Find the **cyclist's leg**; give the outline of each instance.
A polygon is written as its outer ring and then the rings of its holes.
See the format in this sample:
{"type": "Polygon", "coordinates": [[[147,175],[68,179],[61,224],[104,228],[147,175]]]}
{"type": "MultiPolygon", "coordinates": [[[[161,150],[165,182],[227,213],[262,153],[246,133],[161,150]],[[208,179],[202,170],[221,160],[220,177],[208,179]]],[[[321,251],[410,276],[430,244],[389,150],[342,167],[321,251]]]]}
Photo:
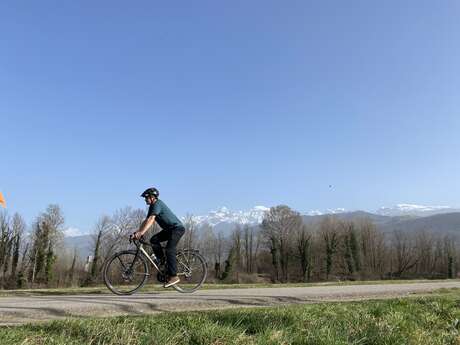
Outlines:
{"type": "Polygon", "coordinates": [[[171,231],[171,235],[166,247],[167,266],[168,270],[168,274],[171,278],[171,276],[176,276],[177,272],[176,255],[176,250],[177,244],[185,232],[185,228],[181,227],[182,228],[178,228],[171,231]]]}
{"type": "Polygon", "coordinates": [[[170,237],[170,235],[168,231],[163,230],[152,236],[150,240],[153,251],[155,255],[160,261],[164,261],[164,253],[161,244],[161,242],[167,241],[170,237]]]}

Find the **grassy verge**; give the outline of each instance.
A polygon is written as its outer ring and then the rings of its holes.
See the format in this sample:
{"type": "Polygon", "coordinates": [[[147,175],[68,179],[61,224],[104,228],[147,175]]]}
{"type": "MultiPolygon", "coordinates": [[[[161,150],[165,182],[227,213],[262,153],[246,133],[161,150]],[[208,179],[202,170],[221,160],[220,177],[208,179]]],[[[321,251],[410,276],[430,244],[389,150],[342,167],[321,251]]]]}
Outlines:
{"type": "MultiPolygon", "coordinates": [[[[453,281],[460,282],[460,280],[389,280],[367,281],[348,281],[332,282],[310,283],[296,283],[274,284],[265,283],[249,284],[204,284],[203,289],[221,289],[254,288],[268,288],[291,287],[334,286],[356,285],[379,284],[395,284],[418,283],[423,283],[453,281]]],[[[45,295],[66,295],[89,294],[112,294],[105,286],[97,286],[95,287],[61,288],[19,289],[21,290],[0,290],[0,297],[5,296],[22,296],[45,295]]],[[[147,284],[140,292],[148,293],[149,292],[168,292],[171,290],[165,290],[160,284],[147,284]]]]}
{"type": "Polygon", "coordinates": [[[211,344],[215,345],[234,344],[356,344],[408,344],[421,345],[460,344],[460,289],[450,289],[429,297],[424,297],[376,301],[328,303],[271,308],[245,309],[235,309],[222,311],[167,313],[150,316],[142,316],[56,321],[44,324],[0,328],[1,345],[13,344],[33,345],[44,344],[56,345],[99,344],[111,345],[120,344],[126,345],[141,344],[211,344]]]}

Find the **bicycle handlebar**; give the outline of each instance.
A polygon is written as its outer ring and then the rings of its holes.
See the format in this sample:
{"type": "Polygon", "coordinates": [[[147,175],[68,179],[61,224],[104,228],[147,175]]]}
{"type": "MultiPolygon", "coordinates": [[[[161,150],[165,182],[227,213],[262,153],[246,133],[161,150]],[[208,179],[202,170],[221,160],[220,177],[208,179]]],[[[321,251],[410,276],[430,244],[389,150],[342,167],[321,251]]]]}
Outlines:
{"type": "Polygon", "coordinates": [[[140,236],[142,237],[138,239],[134,238],[133,234],[132,234],[130,235],[129,236],[129,243],[134,243],[137,247],[137,243],[136,242],[143,244],[144,244],[148,245],[149,243],[145,241],[145,240],[144,236],[140,236]]]}

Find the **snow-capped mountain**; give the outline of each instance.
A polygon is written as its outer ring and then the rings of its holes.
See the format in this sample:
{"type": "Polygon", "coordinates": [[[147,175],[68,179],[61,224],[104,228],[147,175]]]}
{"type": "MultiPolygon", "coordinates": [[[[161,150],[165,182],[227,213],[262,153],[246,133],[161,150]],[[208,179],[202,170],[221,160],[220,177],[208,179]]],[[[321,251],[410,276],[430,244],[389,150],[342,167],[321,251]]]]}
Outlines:
{"type": "Polygon", "coordinates": [[[390,207],[381,207],[376,213],[380,215],[389,216],[393,217],[396,216],[409,216],[424,217],[439,214],[456,212],[460,212],[460,209],[456,209],[449,206],[430,206],[411,204],[397,204],[396,206],[390,207]]]}
{"type": "MultiPolygon", "coordinates": [[[[256,206],[249,210],[239,210],[237,211],[231,210],[226,207],[222,207],[205,215],[194,216],[193,218],[198,226],[206,224],[213,226],[234,225],[234,224],[247,225],[253,225],[261,223],[265,214],[270,208],[263,206],[256,206]]],[[[403,216],[424,217],[440,214],[455,212],[460,212],[460,209],[453,208],[448,206],[428,206],[412,204],[399,204],[392,207],[383,207],[372,213],[380,216],[397,217],[403,216]]],[[[302,216],[321,216],[329,214],[347,214],[348,211],[343,208],[336,208],[322,211],[316,210],[301,212],[302,216]]]]}
{"type": "MultiPolygon", "coordinates": [[[[265,214],[270,208],[263,206],[256,206],[251,209],[246,211],[235,211],[231,210],[226,207],[222,207],[205,215],[193,216],[194,220],[198,226],[208,224],[212,226],[216,226],[224,224],[228,224],[253,225],[261,223],[265,214]]],[[[329,214],[338,214],[347,212],[344,208],[338,208],[334,209],[328,209],[324,211],[314,210],[301,213],[301,215],[312,216],[317,216],[329,214]]]]}
{"type": "Polygon", "coordinates": [[[308,211],[303,215],[312,216],[319,216],[329,214],[338,214],[348,212],[343,208],[338,208],[334,209],[328,209],[324,211],[314,210],[308,211]]]}
{"type": "Polygon", "coordinates": [[[215,211],[210,211],[207,215],[195,216],[193,218],[198,226],[205,224],[205,223],[210,225],[215,226],[222,223],[249,225],[258,224],[262,222],[264,214],[270,209],[264,206],[257,206],[247,211],[234,211],[230,210],[226,207],[222,207],[215,211]]]}

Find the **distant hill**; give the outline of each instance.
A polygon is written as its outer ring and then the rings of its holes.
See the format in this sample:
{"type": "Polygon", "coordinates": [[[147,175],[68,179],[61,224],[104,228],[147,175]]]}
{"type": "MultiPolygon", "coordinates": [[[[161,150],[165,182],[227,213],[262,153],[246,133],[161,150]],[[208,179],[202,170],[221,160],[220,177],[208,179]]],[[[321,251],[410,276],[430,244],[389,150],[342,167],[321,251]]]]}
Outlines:
{"type": "Polygon", "coordinates": [[[460,212],[446,213],[429,216],[420,217],[412,216],[385,216],[362,211],[356,211],[330,215],[308,216],[303,216],[304,222],[307,223],[316,223],[320,221],[325,217],[331,216],[337,219],[344,220],[350,220],[368,219],[374,223],[381,231],[390,232],[395,230],[412,231],[422,230],[444,234],[460,234],[460,212]]]}
{"type": "Polygon", "coordinates": [[[327,217],[332,217],[340,220],[351,221],[361,219],[367,219],[371,220],[374,224],[378,225],[387,223],[387,222],[391,221],[391,217],[374,214],[369,212],[361,211],[356,211],[352,212],[347,212],[330,214],[314,215],[313,216],[305,215],[303,217],[304,222],[307,224],[312,224],[320,222],[323,219],[327,217]]]}
{"type": "Polygon", "coordinates": [[[383,224],[379,227],[381,230],[386,232],[396,230],[409,231],[409,232],[422,230],[435,233],[444,234],[449,234],[457,236],[460,236],[460,212],[453,213],[439,214],[431,216],[408,219],[391,219],[390,222],[383,224]]]}
{"type": "Polygon", "coordinates": [[[87,256],[92,255],[92,239],[91,235],[80,235],[82,236],[65,237],[64,240],[64,245],[68,248],[72,250],[75,248],[77,250],[77,254],[81,261],[82,260],[86,260],[87,256]]]}

